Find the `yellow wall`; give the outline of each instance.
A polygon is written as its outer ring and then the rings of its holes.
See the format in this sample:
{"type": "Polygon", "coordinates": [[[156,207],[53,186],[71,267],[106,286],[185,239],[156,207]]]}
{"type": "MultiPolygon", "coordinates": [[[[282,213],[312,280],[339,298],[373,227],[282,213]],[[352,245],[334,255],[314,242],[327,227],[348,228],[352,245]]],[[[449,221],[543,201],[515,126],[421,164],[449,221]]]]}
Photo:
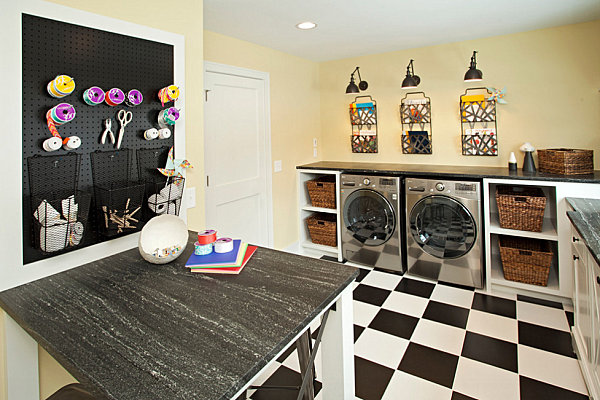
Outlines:
{"type": "Polygon", "coordinates": [[[434,164],[453,164],[505,166],[511,151],[515,151],[520,167],[523,159],[518,147],[527,140],[536,148],[566,147],[594,149],[596,153],[595,168],[600,168],[600,40],[600,20],[593,22],[461,42],[321,63],[321,118],[323,137],[323,160],[331,160],[434,164]],[[498,135],[500,150],[498,157],[470,157],[461,155],[458,105],[459,97],[467,87],[483,86],[507,87],[506,105],[498,105],[498,135]],[[414,59],[415,73],[422,78],[418,89],[431,98],[433,129],[433,155],[406,155],[401,153],[400,140],[401,127],[398,107],[406,91],[400,88],[410,58],[414,59]],[[352,154],[349,141],[351,130],[347,106],[355,97],[343,94],[351,72],[356,66],[360,66],[361,75],[369,84],[368,94],[373,96],[378,105],[379,154],[352,154]],[[484,81],[469,85],[462,81],[473,50],[478,50],[478,68],[484,72],[484,81]]]}
{"type": "Polygon", "coordinates": [[[204,31],[204,61],[216,62],[270,73],[271,131],[271,156],[273,161],[283,160],[283,172],[273,173],[272,183],[273,195],[274,247],[283,249],[297,240],[298,226],[296,179],[295,165],[316,161],[313,157],[313,148],[312,139],[316,137],[320,144],[319,97],[319,64],[271,49],[211,32],[204,31]]]}

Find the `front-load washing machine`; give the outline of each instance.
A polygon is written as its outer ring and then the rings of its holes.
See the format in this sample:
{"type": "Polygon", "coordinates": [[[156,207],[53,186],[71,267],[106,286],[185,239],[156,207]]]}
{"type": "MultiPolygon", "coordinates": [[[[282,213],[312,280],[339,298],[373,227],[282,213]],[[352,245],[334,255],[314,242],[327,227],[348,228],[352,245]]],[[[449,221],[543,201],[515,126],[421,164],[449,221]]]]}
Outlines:
{"type": "Polygon", "coordinates": [[[482,289],[484,281],[484,254],[482,250],[481,207],[480,183],[469,181],[455,181],[406,178],[405,183],[406,200],[407,258],[408,273],[446,282],[482,289]]]}
{"type": "Polygon", "coordinates": [[[402,271],[402,266],[400,240],[401,231],[399,214],[400,194],[400,178],[394,177],[342,174],[341,181],[340,195],[342,212],[342,255],[348,261],[395,271],[402,271]]]}

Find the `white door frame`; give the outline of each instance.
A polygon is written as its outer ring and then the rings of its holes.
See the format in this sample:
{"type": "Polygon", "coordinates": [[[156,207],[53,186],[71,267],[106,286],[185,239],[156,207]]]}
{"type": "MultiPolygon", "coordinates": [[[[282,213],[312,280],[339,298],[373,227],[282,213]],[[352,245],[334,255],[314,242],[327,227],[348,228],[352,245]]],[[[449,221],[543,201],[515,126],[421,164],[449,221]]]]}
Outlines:
{"type": "MultiPolygon", "coordinates": [[[[271,153],[271,130],[270,107],[270,76],[268,72],[253,70],[214,62],[204,61],[204,80],[206,83],[206,73],[216,73],[254,79],[262,81],[264,86],[265,140],[265,156],[267,192],[266,194],[268,247],[273,247],[274,240],[273,215],[271,153]]],[[[204,191],[205,203],[206,205],[206,191],[204,191]]],[[[205,221],[207,211],[205,206],[205,221]]],[[[210,96],[210,92],[206,95],[210,96]]]]}

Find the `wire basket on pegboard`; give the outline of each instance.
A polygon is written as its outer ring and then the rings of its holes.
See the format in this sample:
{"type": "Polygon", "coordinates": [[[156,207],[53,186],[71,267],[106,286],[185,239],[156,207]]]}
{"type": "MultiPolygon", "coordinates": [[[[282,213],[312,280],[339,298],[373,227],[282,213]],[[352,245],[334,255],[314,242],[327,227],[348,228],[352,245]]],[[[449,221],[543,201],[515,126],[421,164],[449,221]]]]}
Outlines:
{"type": "Polygon", "coordinates": [[[73,194],[77,190],[81,160],[81,155],[76,153],[70,153],[63,155],[44,156],[36,155],[27,159],[27,164],[29,179],[29,193],[33,196],[52,191],[56,192],[73,194]]]}
{"type": "Polygon", "coordinates": [[[63,252],[77,248],[84,242],[84,237],[87,233],[87,223],[91,198],[91,194],[79,191],[74,192],[52,192],[33,196],[31,200],[33,220],[33,246],[44,254],[63,252]]]}

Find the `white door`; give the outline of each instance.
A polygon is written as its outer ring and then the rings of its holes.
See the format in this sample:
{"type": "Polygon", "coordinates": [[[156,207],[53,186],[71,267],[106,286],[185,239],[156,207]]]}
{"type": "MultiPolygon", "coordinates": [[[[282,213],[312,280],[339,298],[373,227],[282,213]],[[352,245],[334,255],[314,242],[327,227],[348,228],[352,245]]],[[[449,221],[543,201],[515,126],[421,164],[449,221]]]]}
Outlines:
{"type": "Polygon", "coordinates": [[[206,220],[207,228],[216,229],[219,236],[239,238],[249,243],[265,246],[272,246],[270,175],[270,150],[268,110],[268,74],[211,63],[205,63],[205,171],[207,176],[205,194],[206,220]]]}

